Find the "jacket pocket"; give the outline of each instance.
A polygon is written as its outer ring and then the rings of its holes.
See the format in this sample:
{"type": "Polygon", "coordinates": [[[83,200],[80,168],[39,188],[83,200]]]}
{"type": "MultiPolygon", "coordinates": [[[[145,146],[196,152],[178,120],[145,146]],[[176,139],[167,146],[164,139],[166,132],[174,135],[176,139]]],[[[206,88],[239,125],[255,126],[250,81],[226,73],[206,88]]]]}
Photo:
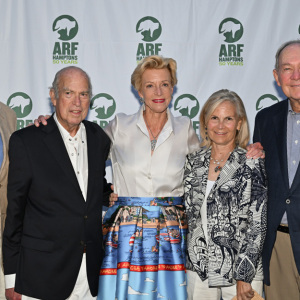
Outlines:
{"type": "Polygon", "coordinates": [[[51,252],[53,251],[54,243],[53,241],[50,241],[32,237],[24,235],[23,235],[22,239],[21,244],[24,248],[27,248],[40,251],[47,252],[51,252]]]}

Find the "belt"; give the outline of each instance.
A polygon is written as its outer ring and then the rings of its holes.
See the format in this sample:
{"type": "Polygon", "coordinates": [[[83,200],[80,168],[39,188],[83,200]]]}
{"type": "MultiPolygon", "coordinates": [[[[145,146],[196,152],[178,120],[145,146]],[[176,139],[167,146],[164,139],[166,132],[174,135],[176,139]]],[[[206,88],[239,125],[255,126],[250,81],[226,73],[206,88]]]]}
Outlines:
{"type": "Polygon", "coordinates": [[[286,226],[279,225],[277,229],[277,231],[283,232],[289,234],[289,228],[290,227],[286,226]]]}

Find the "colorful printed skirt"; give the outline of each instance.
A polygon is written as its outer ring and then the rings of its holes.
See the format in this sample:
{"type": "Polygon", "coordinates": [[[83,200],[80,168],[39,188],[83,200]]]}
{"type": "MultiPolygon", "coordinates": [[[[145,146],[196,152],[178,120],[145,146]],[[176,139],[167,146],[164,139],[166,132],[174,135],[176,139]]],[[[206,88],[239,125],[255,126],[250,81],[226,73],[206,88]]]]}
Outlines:
{"type": "Polygon", "coordinates": [[[119,197],[117,204],[108,209],[103,222],[103,227],[105,254],[100,273],[99,284],[98,300],[107,300],[158,299],[187,300],[186,283],[185,260],[187,225],[186,215],[181,197],[146,198],[132,197],[119,197]]]}

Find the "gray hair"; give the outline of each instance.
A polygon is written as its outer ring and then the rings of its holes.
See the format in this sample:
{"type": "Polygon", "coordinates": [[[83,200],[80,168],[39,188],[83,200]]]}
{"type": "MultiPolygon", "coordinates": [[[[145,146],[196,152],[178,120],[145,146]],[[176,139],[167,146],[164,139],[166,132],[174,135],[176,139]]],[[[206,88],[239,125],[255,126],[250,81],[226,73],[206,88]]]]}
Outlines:
{"type": "Polygon", "coordinates": [[[286,42],[280,46],[276,53],[275,58],[275,68],[278,72],[279,68],[279,58],[282,51],[287,47],[294,44],[299,44],[300,46],[300,40],[291,40],[287,42],[286,42]]]}
{"type": "Polygon", "coordinates": [[[64,73],[69,71],[72,70],[76,70],[82,73],[82,74],[86,79],[88,83],[89,100],[92,96],[92,86],[91,81],[89,76],[85,71],[78,67],[74,66],[68,66],[70,67],[66,67],[58,71],[55,75],[55,77],[51,87],[50,86],[50,91],[51,89],[55,92],[54,93],[57,100],[59,96],[59,84],[61,77],[64,73]]]}
{"type": "Polygon", "coordinates": [[[211,147],[212,142],[206,133],[207,123],[213,112],[220,104],[226,101],[232,103],[236,110],[238,120],[241,120],[241,128],[237,133],[235,139],[237,145],[245,149],[249,141],[250,136],[249,129],[248,120],[243,102],[239,96],[239,95],[232,91],[225,89],[221,89],[210,96],[203,106],[201,111],[199,121],[200,119],[200,124],[201,146],[204,147],[211,147]]]}

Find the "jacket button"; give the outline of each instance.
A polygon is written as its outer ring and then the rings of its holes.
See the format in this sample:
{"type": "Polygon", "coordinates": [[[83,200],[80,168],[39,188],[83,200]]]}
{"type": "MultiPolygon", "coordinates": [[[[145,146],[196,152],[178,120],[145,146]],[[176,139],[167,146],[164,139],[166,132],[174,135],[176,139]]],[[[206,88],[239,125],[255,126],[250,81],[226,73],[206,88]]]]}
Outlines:
{"type": "Polygon", "coordinates": [[[88,217],[86,214],[84,217],[85,220],[89,218],[88,217]]]}
{"type": "Polygon", "coordinates": [[[291,200],[290,202],[290,199],[287,199],[286,202],[286,204],[290,204],[291,200]]]}
{"type": "Polygon", "coordinates": [[[84,241],[80,241],[80,245],[85,246],[85,245],[84,241]]]}

